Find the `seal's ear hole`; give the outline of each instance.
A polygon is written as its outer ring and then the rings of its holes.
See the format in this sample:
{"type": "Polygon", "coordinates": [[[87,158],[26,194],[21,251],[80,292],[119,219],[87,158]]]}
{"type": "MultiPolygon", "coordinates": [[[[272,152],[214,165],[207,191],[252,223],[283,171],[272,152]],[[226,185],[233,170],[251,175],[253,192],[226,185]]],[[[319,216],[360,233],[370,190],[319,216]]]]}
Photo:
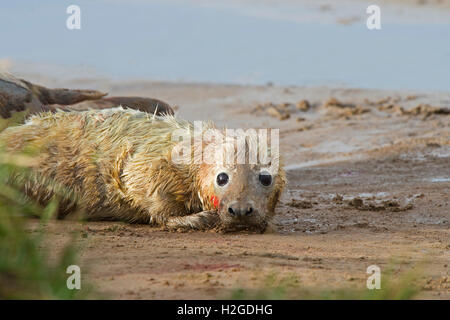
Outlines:
{"type": "Polygon", "coordinates": [[[219,173],[216,178],[217,184],[220,186],[224,186],[229,182],[229,178],[228,174],[227,174],[223,172],[221,173],[219,173]]]}
{"type": "Polygon", "coordinates": [[[258,180],[259,178],[260,183],[264,186],[270,186],[272,182],[272,177],[270,173],[266,171],[262,171],[259,175],[258,180]]]}

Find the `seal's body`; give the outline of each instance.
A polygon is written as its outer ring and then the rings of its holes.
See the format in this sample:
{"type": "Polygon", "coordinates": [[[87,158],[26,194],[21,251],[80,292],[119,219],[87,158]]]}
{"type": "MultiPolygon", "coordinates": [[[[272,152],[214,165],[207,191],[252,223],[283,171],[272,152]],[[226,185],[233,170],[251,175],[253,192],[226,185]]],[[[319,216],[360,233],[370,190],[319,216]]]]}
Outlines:
{"type": "MultiPolygon", "coordinates": [[[[285,183],[284,173],[281,168],[274,174],[270,186],[249,186],[258,181],[260,166],[242,164],[222,165],[199,163],[192,160],[183,163],[173,161],[173,149],[180,142],[173,138],[174,131],[194,132],[192,124],[169,115],[155,116],[139,111],[117,108],[99,111],[43,113],[33,117],[24,125],[8,128],[0,134],[0,141],[8,154],[27,151],[37,153],[37,160],[31,168],[32,175],[16,175],[12,180],[23,188],[28,196],[44,204],[57,196],[60,201],[59,216],[62,217],[80,208],[89,220],[123,220],[131,222],[161,225],[171,228],[186,228],[203,229],[220,224],[229,226],[238,222],[243,225],[264,227],[266,222],[274,213],[274,209],[285,183]],[[224,185],[223,173],[229,178],[224,185]],[[218,175],[222,174],[220,182],[218,175]]],[[[212,123],[204,128],[213,128],[212,123]]]]}

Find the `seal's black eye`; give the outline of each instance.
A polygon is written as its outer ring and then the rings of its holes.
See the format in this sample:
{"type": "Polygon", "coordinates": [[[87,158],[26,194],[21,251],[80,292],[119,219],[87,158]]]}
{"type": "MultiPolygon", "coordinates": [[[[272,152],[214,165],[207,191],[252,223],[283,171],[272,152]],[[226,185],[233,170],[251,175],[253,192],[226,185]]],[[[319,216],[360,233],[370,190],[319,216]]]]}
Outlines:
{"type": "Polygon", "coordinates": [[[217,182],[217,183],[219,186],[223,186],[227,184],[229,180],[229,176],[225,173],[220,173],[219,175],[218,173],[217,180],[216,178],[217,182]]]}
{"type": "Polygon", "coordinates": [[[267,172],[261,172],[259,175],[259,180],[263,186],[269,186],[272,182],[272,176],[267,172]]]}

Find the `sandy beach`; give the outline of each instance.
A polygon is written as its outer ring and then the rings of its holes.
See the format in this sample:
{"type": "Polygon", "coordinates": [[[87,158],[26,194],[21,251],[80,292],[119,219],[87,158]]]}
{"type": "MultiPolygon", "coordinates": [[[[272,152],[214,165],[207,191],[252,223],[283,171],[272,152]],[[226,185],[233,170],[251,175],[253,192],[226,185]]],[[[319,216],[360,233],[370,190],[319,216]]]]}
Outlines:
{"type": "MultiPolygon", "coordinates": [[[[262,234],[171,233],[141,225],[130,225],[114,222],[90,222],[82,224],[65,221],[52,222],[46,228],[57,248],[63,245],[70,230],[80,230],[84,236],[79,242],[83,263],[89,270],[89,282],[108,298],[141,299],[226,298],[236,288],[257,288],[271,272],[286,277],[293,275],[306,287],[325,288],[364,288],[367,266],[375,264],[385,269],[394,264],[396,273],[416,268],[420,270],[419,284],[423,289],[420,298],[449,299],[449,258],[450,168],[448,164],[450,153],[450,94],[328,88],[157,83],[146,81],[123,83],[90,80],[88,86],[117,95],[138,95],[160,98],[178,107],[177,115],[190,120],[209,119],[220,125],[237,128],[268,127],[280,129],[280,146],[287,170],[289,183],[270,233],[262,234]],[[266,110],[273,107],[290,117],[282,121],[266,110]],[[306,99],[310,106],[308,110],[298,110],[297,103],[306,99]]],[[[78,86],[86,79],[71,85],[78,86]]]]}

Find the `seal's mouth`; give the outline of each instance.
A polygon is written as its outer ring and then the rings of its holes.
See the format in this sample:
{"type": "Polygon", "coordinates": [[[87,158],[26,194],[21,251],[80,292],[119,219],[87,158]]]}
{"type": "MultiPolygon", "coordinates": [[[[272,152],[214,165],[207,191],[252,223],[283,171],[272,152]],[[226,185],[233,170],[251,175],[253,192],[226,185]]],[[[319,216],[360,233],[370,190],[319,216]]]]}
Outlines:
{"type": "Polygon", "coordinates": [[[266,220],[260,218],[262,217],[258,215],[236,216],[230,215],[230,212],[219,211],[218,214],[220,218],[221,223],[219,228],[223,231],[231,232],[236,231],[246,231],[263,232],[266,228],[268,224],[266,220]]]}
{"type": "Polygon", "coordinates": [[[242,224],[238,223],[224,224],[218,226],[218,230],[222,231],[223,232],[251,232],[262,233],[266,230],[267,226],[267,222],[262,222],[264,223],[254,224],[242,224]]]}

